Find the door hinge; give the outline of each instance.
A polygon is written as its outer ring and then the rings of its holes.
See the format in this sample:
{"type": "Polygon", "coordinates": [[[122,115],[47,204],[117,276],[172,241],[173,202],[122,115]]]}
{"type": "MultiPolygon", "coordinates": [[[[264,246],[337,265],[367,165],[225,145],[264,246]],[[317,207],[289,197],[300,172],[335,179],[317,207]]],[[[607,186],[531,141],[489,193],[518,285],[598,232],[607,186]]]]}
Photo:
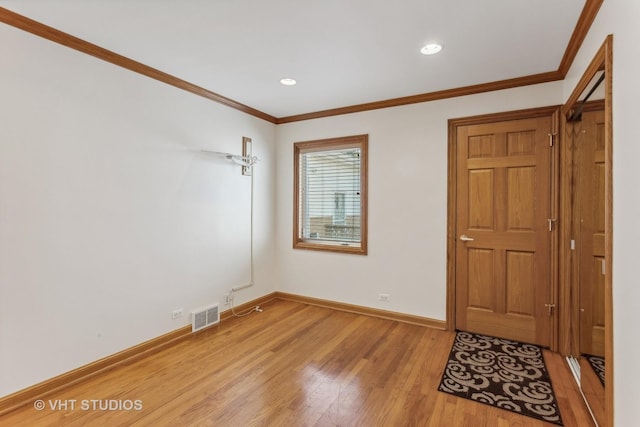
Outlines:
{"type": "Polygon", "coordinates": [[[549,138],[549,146],[552,147],[554,146],[554,138],[557,134],[557,132],[553,132],[548,134],[549,138]]]}
{"type": "Polygon", "coordinates": [[[556,219],[554,218],[549,218],[548,221],[548,229],[550,232],[553,231],[556,221],[556,219]]]}
{"type": "Polygon", "coordinates": [[[555,307],[556,305],[552,303],[547,303],[549,304],[545,304],[545,308],[546,306],[548,310],[548,316],[550,316],[552,315],[552,311],[555,307]]]}

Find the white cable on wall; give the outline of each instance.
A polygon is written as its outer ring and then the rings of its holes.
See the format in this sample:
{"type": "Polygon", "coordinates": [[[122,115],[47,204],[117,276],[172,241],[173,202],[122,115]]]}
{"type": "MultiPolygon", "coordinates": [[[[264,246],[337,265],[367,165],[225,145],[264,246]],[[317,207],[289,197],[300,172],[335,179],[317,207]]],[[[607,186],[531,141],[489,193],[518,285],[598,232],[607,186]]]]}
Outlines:
{"type": "Polygon", "coordinates": [[[255,156],[245,156],[222,152],[207,150],[204,149],[200,152],[217,155],[233,162],[243,167],[251,168],[250,195],[250,282],[244,285],[232,288],[229,296],[232,314],[236,317],[241,317],[246,316],[254,312],[260,312],[263,310],[257,305],[248,309],[241,313],[236,313],[234,306],[234,292],[254,286],[254,173],[253,168],[259,159],[255,156]]]}
{"type": "MultiPolygon", "coordinates": [[[[250,283],[237,287],[231,288],[230,298],[232,314],[236,317],[243,317],[255,312],[260,312],[263,310],[257,305],[246,310],[242,313],[236,313],[234,307],[234,294],[236,291],[250,287],[254,285],[254,175],[255,175],[253,169],[250,174],[251,179],[250,188],[250,283]]],[[[253,164],[249,167],[253,168],[253,164]]]]}

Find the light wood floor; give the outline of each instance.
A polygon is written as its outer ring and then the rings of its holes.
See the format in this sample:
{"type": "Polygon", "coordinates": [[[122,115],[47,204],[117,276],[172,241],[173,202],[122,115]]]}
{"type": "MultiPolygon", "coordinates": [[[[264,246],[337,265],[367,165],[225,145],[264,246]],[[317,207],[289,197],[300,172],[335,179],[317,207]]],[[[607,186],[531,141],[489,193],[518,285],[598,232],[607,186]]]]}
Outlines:
{"type": "MultiPolygon", "coordinates": [[[[549,426],[553,425],[436,391],[454,338],[454,333],[286,301],[277,300],[264,306],[264,312],[224,322],[210,330],[195,335],[169,348],[143,359],[120,366],[44,399],[47,408],[38,411],[31,405],[0,417],[0,426],[121,426],[393,426],[549,426]],[[82,400],[141,401],[141,410],[93,410],[89,401],[89,411],[81,408],[82,400]],[[75,409],[51,410],[50,401],[76,400],[75,409]]],[[[565,427],[593,425],[563,358],[556,354],[544,352],[565,427]]]]}

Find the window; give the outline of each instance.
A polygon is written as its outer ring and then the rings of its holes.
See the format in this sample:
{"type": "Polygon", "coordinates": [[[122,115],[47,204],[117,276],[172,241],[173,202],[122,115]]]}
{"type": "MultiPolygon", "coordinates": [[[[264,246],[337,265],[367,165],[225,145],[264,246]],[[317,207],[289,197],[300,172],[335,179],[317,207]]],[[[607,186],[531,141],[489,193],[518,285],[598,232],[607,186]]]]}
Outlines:
{"type": "Polygon", "coordinates": [[[298,142],[294,144],[294,207],[294,248],[299,248],[361,254],[367,254],[367,157],[368,135],[355,136],[314,141],[298,142]]]}

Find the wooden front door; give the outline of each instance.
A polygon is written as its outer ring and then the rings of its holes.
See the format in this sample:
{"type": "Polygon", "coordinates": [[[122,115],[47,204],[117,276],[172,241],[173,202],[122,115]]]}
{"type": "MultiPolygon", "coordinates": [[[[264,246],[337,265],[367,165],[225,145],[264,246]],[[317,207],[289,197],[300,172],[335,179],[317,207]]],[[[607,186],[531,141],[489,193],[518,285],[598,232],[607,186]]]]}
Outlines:
{"type": "Polygon", "coordinates": [[[580,320],[580,353],[604,357],[605,302],[604,304],[605,252],[604,238],[605,230],[605,178],[604,111],[583,112],[581,121],[574,123],[575,146],[577,169],[575,180],[576,186],[575,210],[578,217],[576,221],[578,239],[577,246],[579,262],[580,320]]]}
{"type": "Polygon", "coordinates": [[[542,117],[458,126],[455,138],[456,164],[455,322],[457,329],[548,346],[551,340],[552,293],[551,276],[551,230],[554,226],[551,213],[552,176],[550,136],[552,132],[553,115],[542,117]]]}

